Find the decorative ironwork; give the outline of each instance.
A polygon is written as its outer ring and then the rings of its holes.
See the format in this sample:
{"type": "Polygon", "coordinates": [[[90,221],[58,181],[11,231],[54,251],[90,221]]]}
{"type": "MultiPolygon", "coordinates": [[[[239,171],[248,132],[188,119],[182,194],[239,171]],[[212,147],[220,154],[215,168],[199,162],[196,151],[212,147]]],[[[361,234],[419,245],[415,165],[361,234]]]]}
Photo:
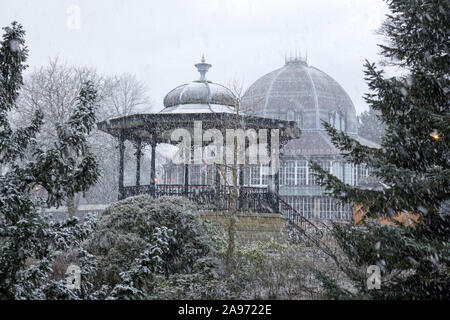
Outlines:
{"type": "MultiPolygon", "coordinates": [[[[202,207],[215,211],[232,209],[233,205],[233,187],[229,186],[224,186],[218,187],[215,185],[188,185],[156,184],[155,197],[168,196],[185,196],[202,207]]],[[[266,187],[240,187],[238,190],[238,210],[250,212],[275,212],[266,187]]],[[[124,187],[124,193],[125,197],[135,196],[141,194],[151,194],[152,189],[150,185],[143,185],[139,186],[128,186],[124,187]]]]}
{"type": "Polygon", "coordinates": [[[288,222],[309,239],[318,242],[323,236],[322,230],[296,210],[290,205],[286,202],[277,194],[275,194],[278,200],[280,208],[279,210],[282,215],[285,216],[288,222]]]}
{"type": "MultiPolygon", "coordinates": [[[[255,213],[268,212],[279,212],[285,217],[288,223],[294,227],[309,239],[318,242],[323,236],[322,230],[287,203],[276,193],[269,192],[267,187],[247,187],[243,186],[238,188],[238,210],[255,213]]],[[[222,186],[219,188],[214,185],[184,185],[156,184],[155,197],[168,196],[185,196],[199,205],[201,209],[217,211],[224,210],[230,210],[233,206],[233,186],[222,186]]],[[[130,186],[124,187],[124,191],[125,197],[151,193],[151,185],[142,185],[140,186],[130,186]]]]}

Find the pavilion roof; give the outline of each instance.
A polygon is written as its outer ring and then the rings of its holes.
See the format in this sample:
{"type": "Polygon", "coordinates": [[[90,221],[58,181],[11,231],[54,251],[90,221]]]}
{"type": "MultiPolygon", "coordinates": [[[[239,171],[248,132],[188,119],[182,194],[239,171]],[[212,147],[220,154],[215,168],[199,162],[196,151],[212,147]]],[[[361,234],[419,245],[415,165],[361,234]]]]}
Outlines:
{"type": "Polygon", "coordinates": [[[193,130],[195,121],[202,121],[202,126],[203,130],[212,129],[217,129],[224,133],[226,129],[234,129],[237,120],[241,129],[280,129],[280,144],[300,136],[300,132],[295,121],[280,120],[254,116],[244,115],[236,115],[235,113],[223,112],[216,113],[162,113],[134,114],[110,119],[102,121],[97,124],[98,129],[114,136],[118,138],[123,131],[125,139],[136,142],[149,140],[152,133],[156,133],[156,139],[157,143],[170,143],[170,135],[172,131],[178,128],[183,128],[189,130],[193,130]]]}

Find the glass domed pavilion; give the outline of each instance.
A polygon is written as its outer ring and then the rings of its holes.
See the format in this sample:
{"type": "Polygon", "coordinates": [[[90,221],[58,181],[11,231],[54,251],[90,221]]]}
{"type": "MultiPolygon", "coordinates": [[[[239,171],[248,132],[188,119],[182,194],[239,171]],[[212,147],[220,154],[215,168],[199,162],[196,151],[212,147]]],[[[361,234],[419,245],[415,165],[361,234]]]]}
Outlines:
{"type": "MultiPolygon", "coordinates": [[[[353,185],[358,184],[360,179],[368,175],[368,169],[364,166],[356,166],[345,162],[338,149],[334,147],[322,124],[324,120],[361,143],[373,147],[378,145],[358,136],[356,110],[350,98],[343,88],[332,78],[321,70],[308,65],[306,59],[296,57],[287,59],[284,66],[269,73],[256,80],[249,88],[243,98],[242,107],[247,114],[275,119],[294,120],[302,131],[300,138],[289,141],[280,152],[280,169],[279,173],[280,185],[279,195],[288,203],[307,218],[325,219],[348,220],[352,219],[352,209],[325,195],[322,187],[318,186],[308,161],[313,160],[348,184],[353,185]]],[[[253,167],[248,174],[246,182],[250,185],[264,185],[263,168],[253,167]]]]}

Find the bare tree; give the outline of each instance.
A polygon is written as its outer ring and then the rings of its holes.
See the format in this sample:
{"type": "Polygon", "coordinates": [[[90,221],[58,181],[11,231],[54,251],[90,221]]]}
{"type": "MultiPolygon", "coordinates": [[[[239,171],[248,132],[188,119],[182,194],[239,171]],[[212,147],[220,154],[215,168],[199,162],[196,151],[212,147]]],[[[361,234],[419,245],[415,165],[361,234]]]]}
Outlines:
{"type": "MultiPolygon", "coordinates": [[[[228,273],[231,274],[233,270],[233,259],[236,242],[236,229],[237,215],[239,207],[239,188],[238,175],[240,171],[244,170],[245,164],[238,164],[238,155],[246,152],[245,147],[238,143],[238,137],[235,133],[233,137],[233,145],[232,147],[233,157],[231,165],[225,162],[222,166],[225,168],[223,176],[226,185],[231,185],[231,202],[232,200],[231,210],[224,213],[228,215],[228,224],[227,228],[228,242],[225,260],[226,268],[228,273]],[[227,179],[228,177],[226,173],[231,171],[231,180],[229,184],[227,179]]],[[[245,129],[245,123],[241,120],[241,115],[245,115],[245,111],[246,111],[242,105],[242,101],[245,91],[242,81],[235,79],[228,85],[235,98],[233,128],[235,132],[240,129],[245,129]]],[[[227,145],[229,142],[227,139],[227,145]]]]}
{"type": "MultiPolygon", "coordinates": [[[[75,106],[77,96],[81,88],[82,84],[86,81],[91,81],[99,87],[99,92],[101,92],[101,77],[98,76],[94,69],[87,68],[73,67],[60,63],[58,57],[50,59],[48,66],[42,67],[34,71],[26,78],[18,103],[19,107],[13,117],[16,126],[23,126],[31,120],[34,114],[38,109],[42,110],[44,117],[44,121],[41,131],[37,137],[43,145],[51,146],[57,140],[57,126],[63,124],[70,116],[75,106]]],[[[77,207],[80,197],[76,194],[66,200],[70,216],[76,215],[77,207]]]]}
{"type": "Polygon", "coordinates": [[[45,119],[42,132],[40,137],[41,141],[52,143],[56,137],[56,126],[67,120],[76,102],[75,98],[80,89],[83,82],[89,80],[99,85],[101,80],[94,69],[68,66],[66,64],[60,63],[58,57],[49,59],[49,65],[35,70],[27,76],[18,102],[19,108],[13,116],[16,124],[20,126],[28,122],[38,109],[42,109],[45,119]]]}
{"type": "MultiPolygon", "coordinates": [[[[44,116],[44,122],[39,140],[51,145],[56,138],[56,127],[67,119],[74,107],[74,102],[83,82],[87,80],[93,81],[98,89],[98,100],[96,114],[98,120],[137,113],[140,109],[149,108],[150,104],[145,85],[129,74],[108,77],[99,75],[94,69],[72,66],[60,62],[58,58],[51,58],[48,65],[35,70],[27,76],[20,96],[18,112],[13,115],[15,126],[22,126],[29,122],[38,108],[42,109],[44,116]]],[[[118,165],[116,148],[117,142],[113,137],[94,129],[88,140],[91,148],[97,156],[102,175],[99,180],[85,195],[85,200],[96,203],[114,201],[117,187],[118,165]]],[[[76,215],[77,208],[82,195],[78,194],[66,201],[70,216],[76,215]]],[[[131,151],[127,151],[127,159],[132,157],[131,151]]]]}
{"type": "Polygon", "coordinates": [[[144,83],[140,82],[133,74],[126,73],[116,76],[112,76],[105,79],[105,93],[107,93],[104,97],[102,103],[102,117],[106,118],[110,118],[130,115],[139,112],[151,110],[151,103],[147,93],[147,88],[144,83]]]}
{"type": "MultiPolygon", "coordinates": [[[[126,73],[120,75],[105,77],[103,84],[103,93],[98,114],[98,119],[102,120],[130,115],[141,112],[148,112],[152,106],[146,85],[138,80],[134,75],[126,73]]],[[[88,202],[107,203],[117,200],[117,189],[118,185],[117,180],[119,170],[118,163],[117,140],[112,136],[101,131],[97,130],[91,135],[91,142],[92,148],[99,157],[100,167],[102,171],[102,175],[97,184],[91,188],[87,196],[88,202]]],[[[134,158],[134,148],[130,145],[125,152],[125,161],[132,161],[134,158]]]]}

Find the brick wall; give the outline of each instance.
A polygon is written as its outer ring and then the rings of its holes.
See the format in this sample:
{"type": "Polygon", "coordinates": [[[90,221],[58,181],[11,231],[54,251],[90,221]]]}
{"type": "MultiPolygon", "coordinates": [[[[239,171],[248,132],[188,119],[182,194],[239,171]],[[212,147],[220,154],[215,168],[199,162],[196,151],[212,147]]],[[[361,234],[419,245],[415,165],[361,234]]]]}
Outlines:
{"type": "MultiPolygon", "coordinates": [[[[237,214],[236,229],[236,238],[239,243],[244,243],[254,241],[267,241],[271,240],[279,242],[283,242],[287,241],[287,232],[285,224],[285,219],[281,214],[259,213],[246,213],[240,212],[237,214]]],[[[222,226],[226,229],[229,224],[229,218],[225,212],[202,212],[201,217],[206,220],[208,220],[214,225],[222,226]]]]}

